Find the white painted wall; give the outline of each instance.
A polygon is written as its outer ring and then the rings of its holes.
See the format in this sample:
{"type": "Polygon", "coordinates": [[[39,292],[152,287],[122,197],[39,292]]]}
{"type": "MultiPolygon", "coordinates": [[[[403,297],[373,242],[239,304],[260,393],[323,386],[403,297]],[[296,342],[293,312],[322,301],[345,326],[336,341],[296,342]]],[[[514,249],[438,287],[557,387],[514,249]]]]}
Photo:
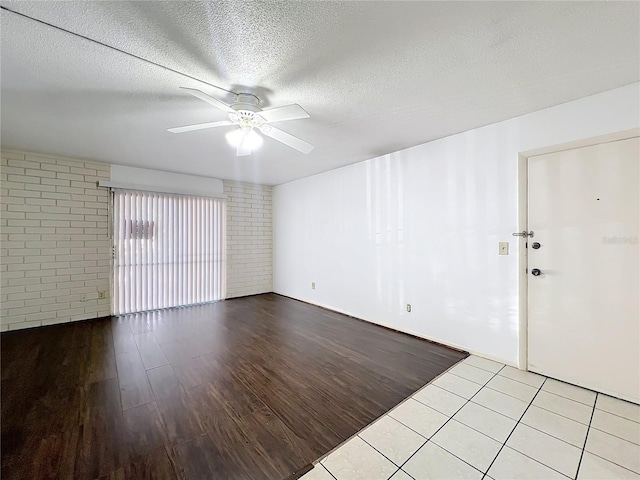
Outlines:
{"type": "Polygon", "coordinates": [[[510,234],[518,229],[518,152],[634,128],[640,127],[640,82],[616,89],[307,178],[275,187],[273,193],[274,225],[274,292],[337,310],[367,320],[455,346],[509,363],[517,365],[519,333],[517,239],[510,234]],[[510,241],[510,256],[498,256],[498,241],[510,241]],[[412,304],[412,313],[406,313],[406,303],[412,304]]]}

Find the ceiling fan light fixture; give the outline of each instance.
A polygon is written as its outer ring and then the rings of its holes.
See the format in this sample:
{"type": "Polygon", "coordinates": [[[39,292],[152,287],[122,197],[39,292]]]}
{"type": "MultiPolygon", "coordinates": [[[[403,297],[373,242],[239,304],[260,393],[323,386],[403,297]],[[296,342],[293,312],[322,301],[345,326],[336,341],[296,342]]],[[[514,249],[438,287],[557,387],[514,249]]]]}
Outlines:
{"type": "Polygon", "coordinates": [[[230,145],[237,148],[240,147],[250,151],[258,149],[263,143],[263,138],[252,128],[240,128],[226,133],[226,139],[230,145]]]}
{"type": "Polygon", "coordinates": [[[229,105],[197,89],[181,87],[192,95],[212,105],[228,114],[229,120],[224,121],[210,122],[171,128],[167,130],[173,133],[181,133],[223,126],[236,125],[240,128],[225,135],[229,143],[236,148],[236,156],[244,156],[251,155],[252,151],[260,147],[263,142],[263,137],[256,131],[259,130],[263,135],[305,154],[309,154],[314,149],[314,145],[271,125],[269,123],[308,118],[309,114],[299,105],[295,104],[287,105],[264,110],[259,107],[259,99],[254,95],[247,93],[238,93],[233,104],[229,105]]]}

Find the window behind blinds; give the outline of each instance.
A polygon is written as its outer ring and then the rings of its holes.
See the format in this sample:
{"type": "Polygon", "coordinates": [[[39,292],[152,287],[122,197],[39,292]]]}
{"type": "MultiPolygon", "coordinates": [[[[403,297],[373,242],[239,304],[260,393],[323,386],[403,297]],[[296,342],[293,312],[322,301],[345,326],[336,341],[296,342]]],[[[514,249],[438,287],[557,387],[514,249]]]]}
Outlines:
{"type": "Polygon", "coordinates": [[[224,298],[225,280],[223,235],[224,227],[224,202],[220,199],[128,190],[114,190],[113,218],[114,224],[114,282],[113,309],[115,314],[136,312],[215,301],[224,298]]]}

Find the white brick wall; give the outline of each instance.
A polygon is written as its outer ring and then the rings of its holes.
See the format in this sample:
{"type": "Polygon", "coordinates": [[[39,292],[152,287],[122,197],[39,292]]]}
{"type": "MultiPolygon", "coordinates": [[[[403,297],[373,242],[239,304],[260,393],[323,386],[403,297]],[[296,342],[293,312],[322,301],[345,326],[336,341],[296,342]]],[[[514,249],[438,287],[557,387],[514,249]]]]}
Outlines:
{"type": "Polygon", "coordinates": [[[3,150],[0,155],[0,185],[1,191],[0,214],[0,260],[1,290],[0,330],[10,330],[98,317],[108,315],[110,310],[109,290],[110,278],[110,241],[108,237],[108,191],[97,187],[98,179],[109,179],[110,165],[3,150]],[[98,291],[106,292],[106,298],[98,299],[98,291]]]}
{"type": "MultiPolygon", "coordinates": [[[[111,242],[108,236],[108,190],[96,186],[97,180],[110,178],[110,165],[13,151],[2,151],[0,157],[0,185],[1,191],[0,214],[0,331],[10,330],[110,315],[110,262],[111,242]],[[107,299],[98,299],[98,291],[105,291],[107,299]]],[[[224,181],[224,191],[227,197],[227,298],[272,291],[272,187],[224,181]]]]}
{"type": "Polygon", "coordinates": [[[243,296],[272,291],[272,187],[227,181],[224,181],[224,192],[227,198],[227,298],[243,296]]]}

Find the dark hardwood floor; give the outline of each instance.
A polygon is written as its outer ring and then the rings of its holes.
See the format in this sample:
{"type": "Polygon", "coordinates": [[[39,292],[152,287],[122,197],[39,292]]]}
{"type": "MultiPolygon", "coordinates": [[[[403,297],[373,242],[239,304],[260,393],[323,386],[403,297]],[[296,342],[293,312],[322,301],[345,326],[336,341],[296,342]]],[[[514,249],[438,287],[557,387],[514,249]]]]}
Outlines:
{"type": "Polygon", "coordinates": [[[282,479],[296,476],[310,464],[462,358],[467,354],[274,294],[265,294],[206,305],[59,325],[6,333],[1,335],[1,387],[2,479],[282,479]]]}

